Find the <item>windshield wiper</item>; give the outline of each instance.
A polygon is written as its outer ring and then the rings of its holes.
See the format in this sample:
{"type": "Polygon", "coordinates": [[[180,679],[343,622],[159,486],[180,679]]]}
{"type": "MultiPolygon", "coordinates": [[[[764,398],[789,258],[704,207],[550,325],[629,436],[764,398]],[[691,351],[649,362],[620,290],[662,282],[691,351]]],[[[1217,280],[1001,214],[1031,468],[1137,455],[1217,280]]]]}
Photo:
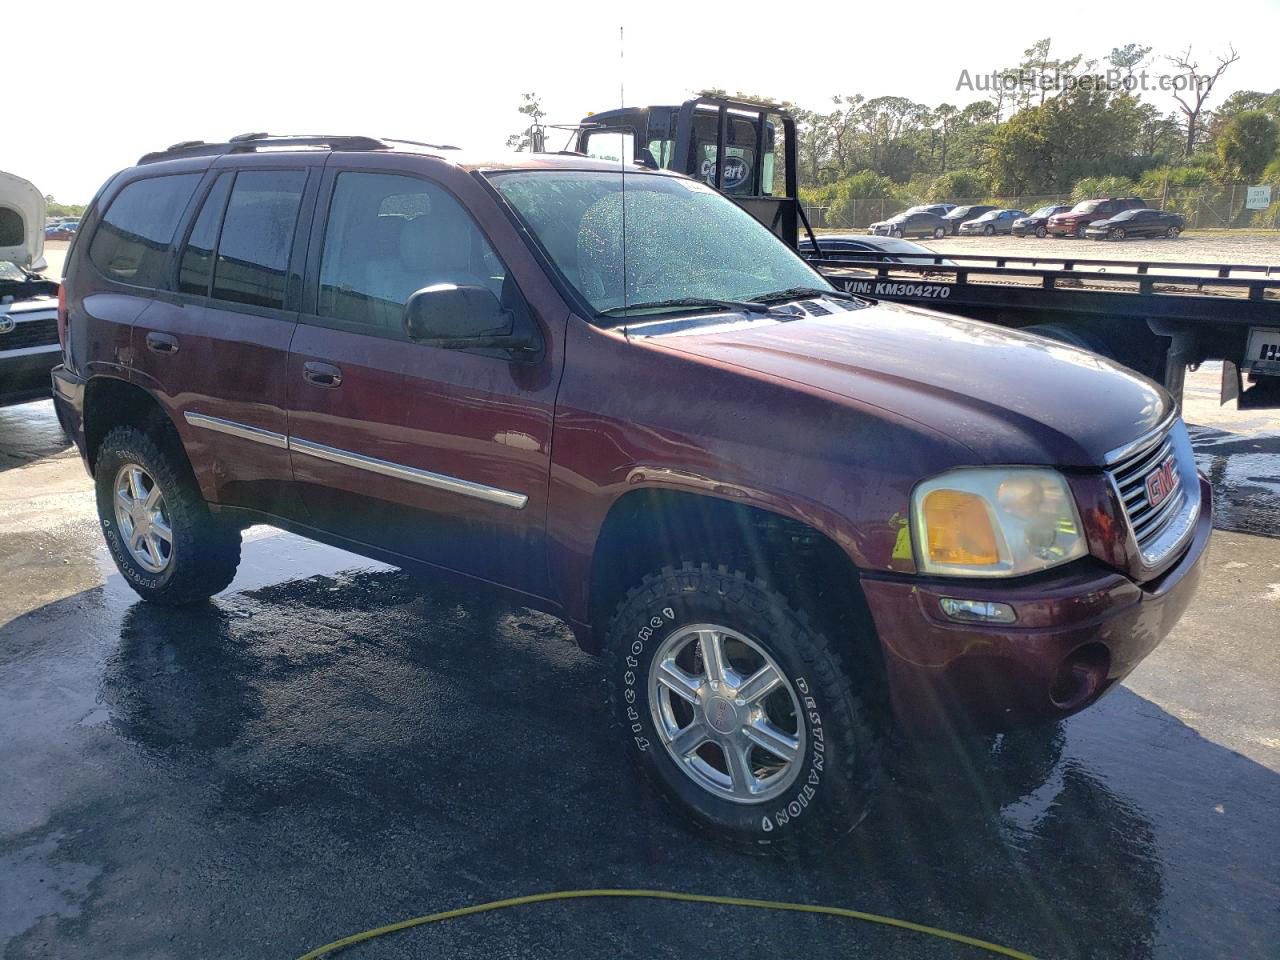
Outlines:
{"type": "Polygon", "coordinates": [[[712,298],[688,297],[626,304],[599,311],[601,316],[624,316],[638,310],[655,310],[666,308],[721,309],[753,314],[772,315],[783,315],[767,304],[762,302],[712,298]]]}
{"type": "Polygon", "coordinates": [[[775,303],[795,299],[818,297],[827,297],[844,300],[857,300],[858,298],[849,293],[833,289],[824,289],[812,287],[794,287],[783,290],[765,293],[754,298],[761,304],[775,303]]]}

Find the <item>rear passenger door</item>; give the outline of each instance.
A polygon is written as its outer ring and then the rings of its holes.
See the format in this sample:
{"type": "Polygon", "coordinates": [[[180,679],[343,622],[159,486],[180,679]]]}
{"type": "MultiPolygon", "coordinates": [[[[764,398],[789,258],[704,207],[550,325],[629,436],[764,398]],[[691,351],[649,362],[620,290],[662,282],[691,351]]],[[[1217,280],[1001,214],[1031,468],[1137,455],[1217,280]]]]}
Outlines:
{"type": "Polygon", "coordinates": [[[290,402],[290,444],[295,478],[313,525],[350,539],[538,595],[547,595],[544,530],[553,408],[560,361],[547,333],[490,237],[499,230],[511,256],[529,256],[494,202],[473,179],[455,168],[440,171],[439,181],[396,169],[388,157],[381,171],[362,166],[368,158],[335,156],[326,172],[308,276],[307,305],[294,338],[287,373],[290,402]],[[403,305],[414,291],[438,282],[488,286],[510,311],[525,311],[543,333],[546,346],[540,358],[517,362],[497,351],[448,349],[409,341],[402,324],[403,305]],[[457,197],[461,193],[494,218],[484,231],[457,197]]]}
{"type": "Polygon", "coordinates": [[[214,168],[206,179],[196,213],[174,259],[171,290],[161,295],[135,324],[133,349],[138,377],[154,392],[166,398],[206,497],[214,502],[286,517],[299,515],[287,448],[285,373],[289,344],[296,322],[302,260],[320,168],[310,157],[284,163],[280,157],[247,157],[234,167],[214,168]]]}

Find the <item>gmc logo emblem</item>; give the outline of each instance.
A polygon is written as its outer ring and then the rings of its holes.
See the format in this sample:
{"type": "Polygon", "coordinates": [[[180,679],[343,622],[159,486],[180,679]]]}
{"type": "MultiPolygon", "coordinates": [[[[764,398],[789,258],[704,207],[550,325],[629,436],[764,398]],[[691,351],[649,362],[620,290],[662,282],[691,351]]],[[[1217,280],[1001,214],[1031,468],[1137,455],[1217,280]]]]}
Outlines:
{"type": "Polygon", "coordinates": [[[1153,508],[1157,507],[1169,497],[1177,488],[1180,482],[1175,455],[1171,454],[1145,478],[1145,485],[1148,504],[1153,508]]]}

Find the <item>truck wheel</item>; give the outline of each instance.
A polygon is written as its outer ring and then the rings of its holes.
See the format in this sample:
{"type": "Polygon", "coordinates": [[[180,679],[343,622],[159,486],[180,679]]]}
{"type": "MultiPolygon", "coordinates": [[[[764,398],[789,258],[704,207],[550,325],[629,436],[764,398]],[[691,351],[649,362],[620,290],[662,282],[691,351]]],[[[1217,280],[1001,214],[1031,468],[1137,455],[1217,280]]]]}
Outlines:
{"type": "Polygon", "coordinates": [[[1075,236],[1080,239],[1086,238],[1087,224],[1081,223],[1075,228],[1075,236]]]}
{"type": "Polygon", "coordinates": [[[99,519],[107,545],[121,574],[143,599],[162,605],[179,605],[204,600],[231,584],[240,560],[240,532],[212,515],[180,450],[135,427],[122,426],[110,430],[99,449],[94,471],[99,519]]]}
{"type": "Polygon", "coordinates": [[[848,832],[863,818],[880,775],[879,742],[864,703],[854,691],[838,657],[822,633],[765,582],[721,566],[684,564],[681,570],[668,567],[647,577],[623,599],[608,629],[605,649],[610,708],[632,757],[661,794],[706,831],[750,847],[778,844],[809,833],[848,832]]]}

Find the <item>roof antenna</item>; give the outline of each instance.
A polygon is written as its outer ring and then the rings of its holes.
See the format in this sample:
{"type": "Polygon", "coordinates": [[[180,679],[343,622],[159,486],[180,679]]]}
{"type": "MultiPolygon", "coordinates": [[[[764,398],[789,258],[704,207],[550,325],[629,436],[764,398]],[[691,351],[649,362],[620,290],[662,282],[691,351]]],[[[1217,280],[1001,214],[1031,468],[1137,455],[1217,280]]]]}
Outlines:
{"type": "MultiPolygon", "coordinates": [[[[622,298],[623,318],[622,333],[629,342],[627,304],[627,238],[626,215],[626,188],[625,183],[627,160],[625,153],[625,131],[619,136],[622,144],[619,151],[621,160],[621,216],[622,298]]],[[[625,110],[625,50],[624,25],[619,25],[619,57],[620,75],[619,80],[620,108],[625,110]]]]}

